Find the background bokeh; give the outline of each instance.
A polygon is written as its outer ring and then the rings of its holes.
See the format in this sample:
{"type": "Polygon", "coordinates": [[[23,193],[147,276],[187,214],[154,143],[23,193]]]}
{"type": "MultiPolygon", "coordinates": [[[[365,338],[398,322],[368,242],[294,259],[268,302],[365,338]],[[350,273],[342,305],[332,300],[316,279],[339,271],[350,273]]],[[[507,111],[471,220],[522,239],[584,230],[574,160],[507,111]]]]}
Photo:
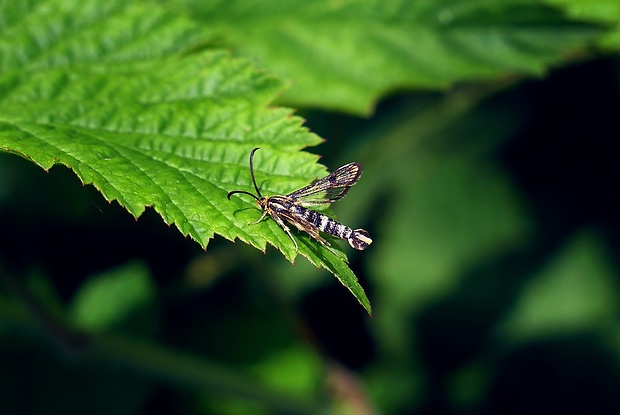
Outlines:
{"type": "Polygon", "coordinates": [[[553,69],[538,78],[464,84],[442,91],[395,91],[380,101],[372,115],[359,116],[311,108],[298,110],[310,130],[327,139],[324,144],[306,150],[320,155],[330,171],[352,160],[364,165],[364,175],[346,198],[332,206],[337,217],[349,226],[368,229],[375,242],[364,252],[348,252],[351,265],[373,304],[372,319],[342,285],[325,270],[319,270],[300,257],[293,266],[270,246],[265,253],[216,237],[204,251],[148,209],[137,221],[116,203],[108,204],[92,186],[83,186],[72,171],[57,165],[48,172],[13,154],[0,153],[0,413],[125,414],[146,413],[213,414],[329,413],[340,414],[613,413],[620,404],[619,216],[617,140],[620,136],[620,67],[617,58],[595,53],[553,69]]]}

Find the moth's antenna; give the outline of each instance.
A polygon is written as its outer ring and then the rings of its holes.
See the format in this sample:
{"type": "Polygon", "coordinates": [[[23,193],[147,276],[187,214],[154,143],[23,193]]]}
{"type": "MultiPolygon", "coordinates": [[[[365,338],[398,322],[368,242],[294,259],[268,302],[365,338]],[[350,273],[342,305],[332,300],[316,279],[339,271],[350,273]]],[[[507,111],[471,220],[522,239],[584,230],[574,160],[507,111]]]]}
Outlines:
{"type": "Polygon", "coordinates": [[[262,198],[262,196],[257,185],[255,178],[253,164],[253,158],[255,153],[259,148],[257,147],[252,150],[250,154],[250,170],[253,183],[256,191],[259,198],[262,198]]]}
{"type": "Polygon", "coordinates": [[[253,166],[253,161],[254,153],[260,148],[255,148],[251,151],[250,156],[250,162],[249,160],[250,167],[250,171],[253,184],[258,195],[258,196],[248,192],[247,191],[239,190],[232,191],[227,194],[227,199],[230,200],[230,198],[233,194],[240,193],[249,195],[259,201],[263,198],[260,192],[256,183],[253,166]]]}

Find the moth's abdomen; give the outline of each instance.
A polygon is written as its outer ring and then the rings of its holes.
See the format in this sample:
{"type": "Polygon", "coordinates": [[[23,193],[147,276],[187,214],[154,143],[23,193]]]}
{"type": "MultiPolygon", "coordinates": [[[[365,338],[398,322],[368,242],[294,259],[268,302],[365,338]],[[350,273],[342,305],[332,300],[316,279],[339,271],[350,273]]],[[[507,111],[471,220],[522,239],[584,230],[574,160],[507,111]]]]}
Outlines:
{"type": "Polygon", "coordinates": [[[363,229],[359,229],[353,230],[347,226],[340,223],[332,219],[325,215],[309,209],[304,209],[302,215],[305,220],[314,224],[320,231],[348,241],[351,247],[357,250],[364,250],[372,243],[372,239],[367,231],[363,229]]]}
{"type": "Polygon", "coordinates": [[[292,217],[285,219],[290,222],[300,229],[305,230],[304,226],[312,225],[320,231],[348,241],[351,247],[357,250],[364,250],[373,242],[369,234],[366,230],[360,229],[352,230],[350,227],[338,222],[323,214],[307,208],[293,202],[285,197],[278,196],[268,197],[268,205],[270,210],[275,214],[286,212],[292,217]],[[293,218],[299,218],[299,221],[294,221],[293,218]],[[305,223],[309,225],[302,225],[305,223]]]}
{"type": "Polygon", "coordinates": [[[321,231],[332,235],[342,239],[347,239],[353,231],[348,227],[332,219],[325,215],[310,209],[302,207],[297,207],[301,209],[300,213],[303,219],[313,224],[321,231]]]}

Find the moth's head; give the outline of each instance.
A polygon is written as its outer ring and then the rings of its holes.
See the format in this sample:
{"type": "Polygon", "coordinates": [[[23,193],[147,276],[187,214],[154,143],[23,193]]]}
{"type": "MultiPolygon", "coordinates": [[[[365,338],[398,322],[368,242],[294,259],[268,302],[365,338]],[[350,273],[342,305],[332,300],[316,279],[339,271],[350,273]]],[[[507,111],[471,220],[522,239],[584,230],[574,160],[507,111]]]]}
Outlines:
{"type": "Polygon", "coordinates": [[[262,198],[257,198],[256,201],[257,205],[263,210],[264,210],[267,208],[268,202],[269,197],[264,197],[262,198]]]}

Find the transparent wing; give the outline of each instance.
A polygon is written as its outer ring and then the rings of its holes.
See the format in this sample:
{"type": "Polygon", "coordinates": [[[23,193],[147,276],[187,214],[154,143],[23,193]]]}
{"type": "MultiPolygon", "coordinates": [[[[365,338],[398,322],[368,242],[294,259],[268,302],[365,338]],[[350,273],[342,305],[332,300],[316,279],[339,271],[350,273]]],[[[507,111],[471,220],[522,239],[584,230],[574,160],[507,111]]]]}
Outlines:
{"type": "Polygon", "coordinates": [[[293,199],[300,204],[308,206],[312,205],[329,204],[344,197],[352,186],[357,182],[362,173],[361,165],[357,163],[349,163],[339,168],[327,176],[317,180],[308,185],[289,194],[288,197],[293,199]]]}

